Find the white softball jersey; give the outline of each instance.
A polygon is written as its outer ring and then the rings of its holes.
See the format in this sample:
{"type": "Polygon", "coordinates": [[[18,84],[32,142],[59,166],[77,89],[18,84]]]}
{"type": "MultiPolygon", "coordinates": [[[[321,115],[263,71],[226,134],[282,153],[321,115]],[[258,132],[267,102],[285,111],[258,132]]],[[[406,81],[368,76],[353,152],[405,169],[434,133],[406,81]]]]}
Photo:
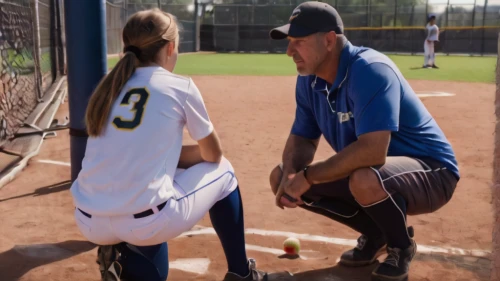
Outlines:
{"type": "Polygon", "coordinates": [[[85,156],[82,163],[82,168],[71,188],[75,206],[93,215],[102,216],[131,215],[154,207],[173,197],[175,193],[173,182],[182,146],[183,129],[185,125],[192,139],[196,141],[208,136],[213,130],[203,99],[197,87],[191,79],[176,75],[158,66],[138,68],[123,88],[113,106],[102,136],[88,139],[85,156]]]}

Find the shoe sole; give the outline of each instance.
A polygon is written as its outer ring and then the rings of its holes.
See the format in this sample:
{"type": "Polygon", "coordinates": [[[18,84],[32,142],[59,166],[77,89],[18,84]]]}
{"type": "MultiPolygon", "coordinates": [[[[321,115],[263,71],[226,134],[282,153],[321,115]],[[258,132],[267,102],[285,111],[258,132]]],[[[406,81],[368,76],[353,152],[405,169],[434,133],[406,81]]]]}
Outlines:
{"type": "Polygon", "coordinates": [[[342,260],[342,258],[339,262],[340,265],[342,265],[350,267],[361,267],[373,264],[379,257],[386,253],[386,246],[383,246],[383,247],[379,249],[371,260],[365,261],[356,261],[342,260]]]}
{"type": "MultiPolygon", "coordinates": [[[[408,273],[405,274],[400,276],[396,276],[392,277],[392,276],[379,275],[374,272],[376,271],[372,272],[372,276],[371,281],[408,281],[408,273]]],[[[417,252],[417,245],[413,240],[413,243],[414,247],[412,260],[414,258],[417,252]]]]}

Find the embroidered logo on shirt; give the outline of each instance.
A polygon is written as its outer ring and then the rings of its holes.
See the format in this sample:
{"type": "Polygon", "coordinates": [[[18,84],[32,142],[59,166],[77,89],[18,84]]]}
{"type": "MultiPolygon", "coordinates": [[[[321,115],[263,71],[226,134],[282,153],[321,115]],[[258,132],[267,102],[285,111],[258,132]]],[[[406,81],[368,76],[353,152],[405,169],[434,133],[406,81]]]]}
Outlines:
{"type": "Polygon", "coordinates": [[[349,121],[352,117],[353,119],[353,115],[352,112],[342,113],[344,112],[337,112],[339,123],[343,123],[349,121]]]}

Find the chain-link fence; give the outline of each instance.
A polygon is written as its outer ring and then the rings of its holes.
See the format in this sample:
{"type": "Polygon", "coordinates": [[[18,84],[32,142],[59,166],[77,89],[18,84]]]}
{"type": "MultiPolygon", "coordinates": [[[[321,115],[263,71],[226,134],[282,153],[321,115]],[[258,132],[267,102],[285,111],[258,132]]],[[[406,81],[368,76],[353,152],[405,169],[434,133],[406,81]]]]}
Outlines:
{"type": "Polygon", "coordinates": [[[25,120],[44,96],[46,92],[55,81],[58,75],[63,72],[63,64],[58,63],[64,56],[61,52],[63,48],[61,31],[62,5],[62,0],[2,0],[0,4],[0,125],[0,147],[8,139],[14,135],[23,124],[25,120]]]}
{"type": "MultiPolygon", "coordinates": [[[[347,36],[354,44],[372,47],[384,52],[418,53],[423,52],[427,14],[434,13],[437,17],[437,24],[441,30],[440,42],[437,46],[437,51],[447,53],[486,54],[497,54],[497,35],[500,30],[500,1],[496,0],[324,0],[338,10],[344,22],[347,36]]],[[[285,52],[287,41],[277,42],[269,39],[268,32],[274,27],[287,23],[292,10],[304,0],[221,0],[214,3],[200,3],[201,17],[201,31],[200,36],[201,50],[225,52],[285,52]]]]}
{"type": "Polygon", "coordinates": [[[180,38],[179,53],[198,51],[197,38],[197,23],[195,16],[197,13],[195,4],[195,0],[108,0],[106,4],[107,32],[108,36],[107,40],[108,54],[117,54],[121,52],[123,48],[122,35],[122,30],[129,16],[138,11],[154,8],[159,8],[176,16],[179,25],[181,29],[180,34],[180,38]]]}

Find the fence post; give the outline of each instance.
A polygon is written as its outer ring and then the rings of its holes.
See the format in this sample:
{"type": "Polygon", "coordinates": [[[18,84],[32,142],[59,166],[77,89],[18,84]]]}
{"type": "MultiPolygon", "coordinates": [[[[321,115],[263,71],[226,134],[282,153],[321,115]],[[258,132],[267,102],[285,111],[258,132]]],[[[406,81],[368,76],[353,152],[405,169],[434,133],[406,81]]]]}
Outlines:
{"type": "Polygon", "coordinates": [[[485,36],[486,14],[488,4],[488,0],[485,0],[483,12],[482,32],[481,49],[481,56],[484,56],[484,50],[485,44],[484,39],[485,41],[485,36]]]}
{"type": "MultiPolygon", "coordinates": [[[[475,18],[476,8],[477,0],[474,0],[474,4],[472,12],[472,22],[471,26],[474,27],[475,25],[475,18]]],[[[470,48],[468,49],[471,49],[473,42],[472,35],[474,32],[474,28],[472,28],[469,32],[469,44],[470,48]]],[[[473,55],[473,51],[468,55],[473,55]]]]}
{"type": "MultiPolygon", "coordinates": [[[[448,28],[450,24],[449,23],[448,19],[448,15],[450,8],[450,0],[448,0],[448,3],[446,5],[446,25],[445,23],[446,28],[448,28]]],[[[447,56],[451,55],[450,54],[449,48],[446,53],[447,56]]]]}
{"type": "Polygon", "coordinates": [[[40,36],[39,14],[38,5],[38,0],[32,0],[30,4],[32,5],[33,26],[34,48],[33,52],[35,67],[35,92],[37,93],[37,97],[40,102],[43,96],[42,86],[41,65],[41,59],[40,36]]]}
{"type": "Polygon", "coordinates": [[[370,21],[371,17],[370,18],[371,10],[371,0],[367,0],[367,4],[366,11],[367,15],[365,16],[367,17],[366,22],[367,27],[371,26],[370,25],[370,21]]]}
{"type": "Polygon", "coordinates": [[[51,0],[49,3],[50,7],[49,11],[50,17],[50,43],[51,66],[52,81],[50,82],[52,83],[54,82],[57,76],[58,63],[57,50],[56,52],[57,42],[57,31],[58,33],[57,24],[57,12],[56,3],[54,3],[58,0],[51,0]]]}
{"type": "Polygon", "coordinates": [[[65,64],[64,60],[65,56],[64,53],[64,49],[62,37],[63,30],[62,17],[63,16],[62,11],[62,0],[56,0],[56,21],[57,19],[56,28],[56,52],[58,63],[57,69],[59,73],[59,75],[65,75],[65,70],[64,68],[65,64]]]}
{"type": "Polygon", "coordinates": [[[397,12],[398,1],[396,0],[395,1],[394,13],[393,22],[393,39],[392,37],[393,52],[397,52],[396,49],[396,45],[395,47],[396,41],[396,35],[397,31],[396,30],[397,12]]]}
{"type": "Polygon", "coordinates": [[[194,27],[192,28],[194,32],[193,37],[194,42],[193,44],[194,52],[198,52],[200,47],[199,40],[200,29],[199,26],[199,15],[198,17],[199,9],[199,5],[198,0],[194,0],[194,21],[193,25],[194,27]]]}
{"type": "Polygon", "coordinates": [[[93,91],[99,82],[107,73],[106,30],[105,1],[101,0],[87,0],[83,1],[65,0],[65,32],[67,40],[67,59],[68,73],[67,77],[68,87],[70,126],[70,147],[71,169],[71,180],[74,181],[80,172],[82,161],[84,156],[88,137],[84,120],[85,113],[88,101],[93,91]]]}
{"type": "Polygon", "coordinates": [[[426,22],[429,16],[429,10],[428,12],[429,8],[429,0],[426,0],[426,16],[425,14],[426,22]]]}

